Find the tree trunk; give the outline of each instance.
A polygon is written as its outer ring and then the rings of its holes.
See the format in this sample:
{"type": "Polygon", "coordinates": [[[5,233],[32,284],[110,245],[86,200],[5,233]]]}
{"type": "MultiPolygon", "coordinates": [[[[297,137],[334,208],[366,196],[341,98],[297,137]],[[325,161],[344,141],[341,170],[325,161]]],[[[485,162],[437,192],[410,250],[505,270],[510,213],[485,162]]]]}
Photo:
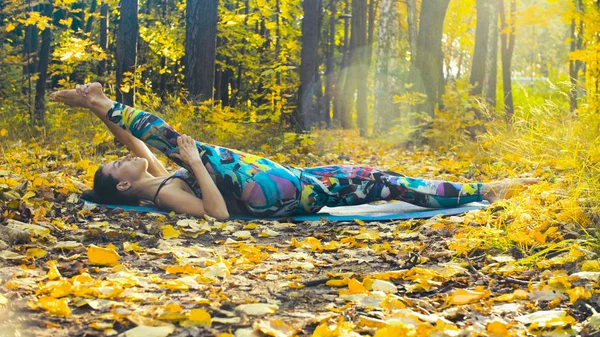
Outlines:
{"type": "MultiPolygon", "coordinates": [[[[578,76],[579,69],[581,65],[581,61],[569,60],[569,69],[570,83],[571,85],[569,93],[570,103],[570,112],[574,114],[577,109],[577,98],[578,76]]],[[[583,20],[580,20],[579,31],[577,32],[576,20],[574,17],[571,22],[571,32],[570,51],[573,52],[578,50],[582,48],[583,24],[583,20]]],[[[576,6],[577,11],[580,12],[583,7],[582,0],[575,0],[576,6]]]]}
{"type": "MultiPolygon", "coordinates": [[[[108,37],[109,9],[108,4],[103,1],[100,8],[100,46],[107,55],[109,54],[108,47],[108,37]]],[[[98,73],[99,77],[103,77],[107,70],[107,60],[105,59],[99,62],[98,67],[98,73]]]]}
{"type": "Polygon", "coordinates": [[[198,102],[213,99],[213,94],[216,50],[218,0],[188,0],[186,8],[186,31],[185,54],[186,63],[185,70],[185,80],[186,86],[190,100],[198,102]]]}
{"type": "MultiPolygon", "coordinates": [[[[30,77],[37,69],[37,62],[38,42],[38,38],[39,30],[36,24],[26,26],[25,31],[25,36],[23,42],[23,47],[22,51],[24,63],[23,70],[23,77],[26,78],[30,77]]],[[[35,11],[39,10],[37,5],[31,11],[35,11]]]]}
{"type": "Polygon", "coordinates": [[[400,22],[399,3],[395,0],[381,0],[380,5],[380,11],[377,46],[376,50],[375,97],[375,101],[374,112],[375,116],[374,133],[379,134],[384,131],[389,130],[392,125],[391,121],[398,117],[398,110],[393,101],[395,94],[399,94],[399,84],[398,77],[400,73],[399,62],[401,58],[399,44],[399,32],[400,22]]]}
{"type": "Polygon", "coordinates": [[[484,98],[490,109],[494,109],[496,105],[497,70],[498,46],[498,24],[499,0],[491,0],[489,8],[489,20],[487,52],[487,56],[485,62],[484,91],[483,90],[484,98]]]}
{"type": "Polygon", "coordinates": [[[416,0],[406,0],[407,11],[408,15],[407,14],[408,32],[409,48],[411,56],[411,63],[415,63],[416,49],[416,45],[418,29],[417,14],[416,4],[416,0]]]}
{"type": "Polygon", "coordinates": [[[94,21],[94,13],[96,12],[97,8],[97,4],[98,0],[92,0],[92,1],[89,13],[90,15],[88,19],[85,27],[85,31],[86,33],[90,33],[92,29],[94,21]]]}
{"type": "Polygon", "coordinates": [[[346,86],[348,74],[348,64],[350,51],[351,47],[349,41],[349,20],[350,16],[348,12],[349,10],[349,0],[345,0],[344,4],[345,6],[345,13],[340,18],[344,20],[344,43],[342,49],[342,58],[337,84],[335,91],[336,102],[334,114],[334,119],[337,125],[341,126],[343,128],[347,128],[351,127],[351,117],[347,107],[346,86]]]}
{"type": "Polygon", "coordinates": [[[425,103],[419,105],[417,110],[426,112],[429,116],[434,117],[434,110],[436,105],[441,104],[441,95],[443,92],[443,63],[442,40],[443,24],[448,5],[450,0],[424,0],[422,4],[420,16],[420,27],[417,39],[416,50],[415,68],[417,72],[415,79],[416,80],[417,90],[426,94],[427,98],[425,103]]]}
{"type": "Polygon", "coordinates": [[[500,14],[502,31],[501,34],[501,48],[502,68],[504,99],[506,117],[506,121],[509,122],[514,114],[514,108],[511,78],[511,63],[515,42],[515,31],[514,18],[516,10],[516,0],[510,0],[510,12],[509,23],[507,23],[504,6],[504,0],[500,0],[500,14]]]}
{"type": "Polygon", "coordinates": [[[367,43],[368,47],[367,56],[367,64],[369,68],[372,62],[373,46],[374,37],[375,23],[377,4],[377,0],[369,0],[368,14],[367,43]]]}
{"type": "Polygon", "coordinates": [[[135,101],[134,97],[135,91],[135,85],[134,81],[137,56],[137,49],[139,29],[138,18],[138,0],[121,0],[120,7],[120,17],[117,34],[116,67],[116,100],[130,106],[134,106],[135,101]],[[126,71],[132,75],[128,75],[130,83],[124,84],[123,82],[126,71]],[[126,91],[122,89],[125,85],[129,88],[126,91]]]}
{"type": "MultiPolygon", "coordinates": [[[[36,84],[35,105],[34,114],[31,121],[33,125],[44,125],[45,103],[46,83],[48,76],[48,66],[51,53],[50,51],[52,35],[51,31],[51,27],[47,27],[41,34],[41,42],[38,67],[38,79],[36,84]]],[[[43,8],[43,16],[52,17],[53,9],[53,5],[51,1],[49,3],[41,5],[43,8]]]]}
{"type": "Polygon", "coordinates": [[[302,21],[302,41],[300,75],[300,86],[298,96],[298,106],[294,122],[298,130],[308,131],[311,127],[318,119],[315,112],[314,96],[316,81],[315,75],[318,67],[318,23],[319,15],[318,11],[319,7],[319,0],[304,0],[303,5],[304,15],[302,21]]]}
{"type": "MultiPolygon", "coordinates": [[[[325,120],[327,127],[331,127],[331,102],[333,101],[334,107],[337,103],[334,99],[334,92],[336,84],[335,71],[335,42],[336,20],[336,4],[337,0],[329,0],[329,26],[328,35],[329,39],[326,60],[326,84],[324,108],[325,120]]],[[[334,110],[334,117],[335,115],[335,107],[334,110]]]]}
{"type": "Polygon", "coordinates": [[[475,45],[471,69],[471,73],[469,82],[472,87],[469,95],[476,96],[481,96],[483,92],[483,85],[485,74],[485,61],[487,57],[489,30],[489,0],[476,0],[477,20],[475,38],[475,45]]]}
{"type": "MultiPolygon", "coordinates": [[[[241,100],[242,84],[243,67],[243,63],[240,61],[238,64],[236,80],[235,84],[236,89],[235,102],[241,100]]],[[[246,30],[248,26],[247,22],[249,14],[249,0],[244,0],[244,12],[245,16],[244,21],[244,26],[246,30]]],[[[246,52],[245,51],[245,46],[247,42],[245,36],[242,40],[242,53],[246,52]]]]}
{"type": "Polygon", "coordinates": [[[358,126],[360,131],[360,137],[367,137],[368,109],[368,81],[367,48],[367,0],[353,0],[353,18],[356,17],[353,23],[352,30],[352,35],[355,39],[355,48],[353,54],[352,66],[356,74],[355,76],[357,92],[356,109],[358,126]]]}
{"type": "MultiPolygon", "coordinates": [[[[276,20],[276,37],[275,54],[276,60],[280,60],[281,48],[281,36],[280,21],[281,11],[280,4],[280,0],[276,0],[275,18],[276,20]]],[[[276,77],[276,85],[281,85],[281,72],[277,70],[276,77]]]]}
{"type": "Polygon", "coordinates": [[[79,30],[84,28],[84,24],[85,24],[84,20],[85,16],[84,8],[84,4],[83,0],[79,0],[78,2],[73,3],[72,7],[72,11],[71,11],[73,19],[71,23],[71,27],[70,27],[75,33],[79,30]]]}

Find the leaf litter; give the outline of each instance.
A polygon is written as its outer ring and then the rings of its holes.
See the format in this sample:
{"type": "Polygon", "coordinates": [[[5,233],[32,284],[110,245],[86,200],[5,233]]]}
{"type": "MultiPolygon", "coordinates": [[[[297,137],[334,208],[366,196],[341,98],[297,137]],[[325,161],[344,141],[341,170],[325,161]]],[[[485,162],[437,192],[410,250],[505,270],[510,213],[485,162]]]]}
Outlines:
{"type": "MultiPolygon", "coordinates": [[[[37,156],[16,155],[23,150],[13,149],[13,160],[2,163],[11,169],[1,176],[0,275],[0,329],[4,335],[46,336],[75,335],[98,336],[377,336],[507,336],[531,334],[553,336],[592,335],[600,330],[598,295],[600,274],[594,231],[574,201],[561,194],[556,184],[540,183],[512,199],[495,203],[493,207],[459,216],[421,220],[377,222],[350,221],[334,223],[326,220],[296,223],[285,221],[217,221],[211,218],[192,219],[182,215],[145,214],[85,205],[76,201],[82,181],[89,181],[96,167],[88,163],[66,164],[46,173],[37,156]]],[[[437,159],[426,153],[404,153],[392,169],[435,176],[437,159]]],[[[352,154],[363,164],[378,166],[381,162],[368,162],[369,155],[352,154]]],[[[468,167],[454,164],[454,174],[460,178],[468,167]]],[[[64,156],[58,149],[53,156],[64,156]]],[[[454,158],[449,154],[443,163],[454,158]]]]}

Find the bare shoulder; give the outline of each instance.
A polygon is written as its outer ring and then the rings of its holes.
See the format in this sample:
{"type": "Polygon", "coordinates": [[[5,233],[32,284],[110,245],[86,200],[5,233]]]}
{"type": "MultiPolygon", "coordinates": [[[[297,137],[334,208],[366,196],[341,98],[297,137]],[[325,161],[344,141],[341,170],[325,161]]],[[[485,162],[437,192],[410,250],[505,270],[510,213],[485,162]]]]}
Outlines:
{"type": "Polygon", "coordinates": [[[204,206],[202,200],[193,194],[175,185],[167,186],[162,190],[157,198],[157,206],[161,209],[167,211],[173,211],[177,213],[185,213],[196,216],[203,216],[205,213],[204,206]]]}

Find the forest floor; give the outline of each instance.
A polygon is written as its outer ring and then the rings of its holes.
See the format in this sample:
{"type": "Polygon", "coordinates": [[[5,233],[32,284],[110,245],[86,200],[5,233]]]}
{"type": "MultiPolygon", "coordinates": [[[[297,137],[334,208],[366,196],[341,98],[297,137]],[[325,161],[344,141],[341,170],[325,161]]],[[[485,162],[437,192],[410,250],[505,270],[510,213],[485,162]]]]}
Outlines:
{"type": "Polygon", "coordinates": [[[497,179],[515,175],[540,177],[545,181],[485,209],[458,216],[420,220],[377,222],[332,222],[325,220],[293,223],[289,221],[219,221],[181,216],[130,212],[87,207],[78,201],[77,192],[89,181],[99,159],[92,159],[71,144],[49,147],[15,143],[2,145],[0,180],[0,336],[238,336],[450,336],[599,335],[600,321],[598,297],[600,274],[596,229],[550,169],[507,154],[504,158],[473,160],[473,154],[450,152],[413,152],[351,138],[341,139],[335,149],[322,156],[289,153],[285,158],[292,164],[305,157],[304,165],[355,163],[396,170],[408,175],[461,181],[497,179]]]}

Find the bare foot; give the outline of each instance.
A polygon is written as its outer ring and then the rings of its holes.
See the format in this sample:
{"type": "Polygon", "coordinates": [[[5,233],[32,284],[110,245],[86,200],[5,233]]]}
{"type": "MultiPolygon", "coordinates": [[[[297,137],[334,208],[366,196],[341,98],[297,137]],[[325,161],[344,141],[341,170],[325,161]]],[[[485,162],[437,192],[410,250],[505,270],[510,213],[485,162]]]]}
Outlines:
{"type": "Polygon", "coordinates": [[[52,99],[70,106],[86,108],[91,108],[96,101],[107,98],[106,97],[103,92],[102,84],[95,82],[82,85],[78,85],[75,89],[62,90],[54,92],[50,95],[52,99]]]}
{"type": "Polygon", "coordinates": [[[523,190],[525,186],[535,184],[540,182],[540,178],[519,178],[515,179],[505,179],[500,181],[488,183],[483,184],[483,189],[484,199],[492,203],[498,200],[502,199],[506,199],[512,197],[515,193],[523,190]]]}

